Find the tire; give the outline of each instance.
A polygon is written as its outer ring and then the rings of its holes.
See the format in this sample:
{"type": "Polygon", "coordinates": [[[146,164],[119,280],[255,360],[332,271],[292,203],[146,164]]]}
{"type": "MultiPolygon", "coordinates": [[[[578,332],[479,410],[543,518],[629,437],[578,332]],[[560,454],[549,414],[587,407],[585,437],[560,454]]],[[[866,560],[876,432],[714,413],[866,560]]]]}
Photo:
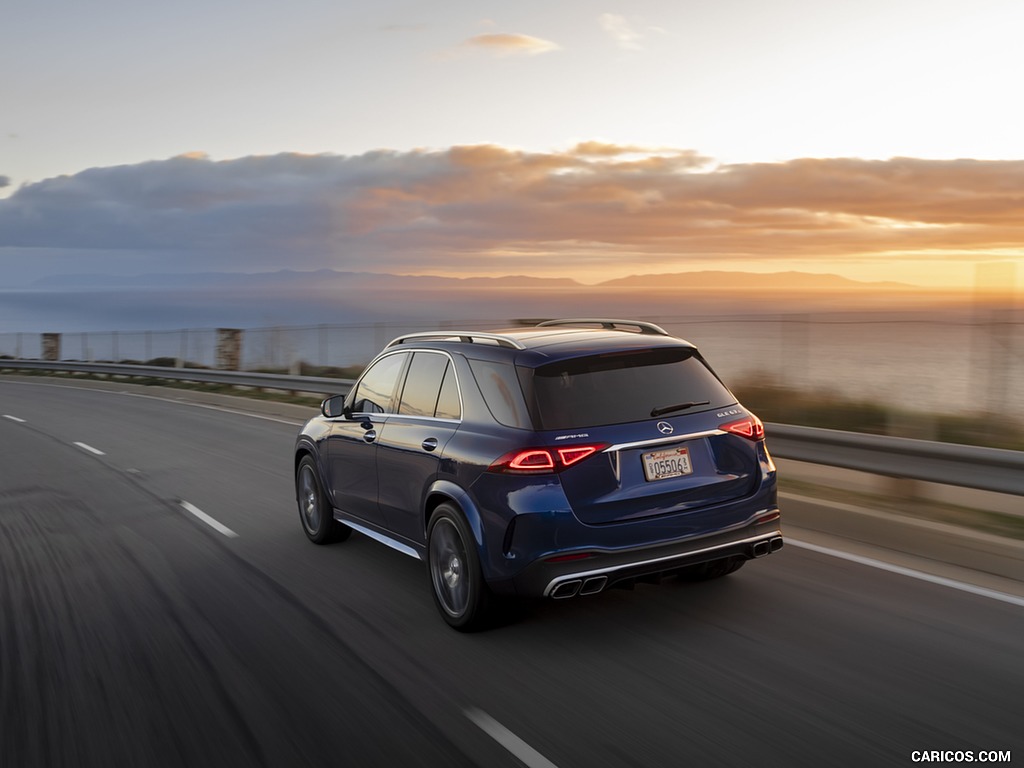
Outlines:
{"type": "Polygon", "coordinates": [[[323,488],[315,462],[311,456],[307,455],[301,459],[296,472],[296,495],[300,520],[303,530],[310,541],[319,545],[326,544],[345,539],[351,534],[351,529],[334,519],[332,507],[327,503],[323,488]]]}
{"type": "Polygon", "coordinates": [[[433,599],[444,620],[454,629],[465,632],[476,631],[490,625],[493,598],[484,580],[474,537],[470,528],[460,510],[450,503],[442,503],[433,512],[427,529],[427,566],[433,599]]]}
{"type": "Polygon", "coordinates": [[[715,560],[683,568],[677,573],[680,580],[693,582],[706,581],[723,577],[740,569],[746,561],[742,556],[715,560]]]}

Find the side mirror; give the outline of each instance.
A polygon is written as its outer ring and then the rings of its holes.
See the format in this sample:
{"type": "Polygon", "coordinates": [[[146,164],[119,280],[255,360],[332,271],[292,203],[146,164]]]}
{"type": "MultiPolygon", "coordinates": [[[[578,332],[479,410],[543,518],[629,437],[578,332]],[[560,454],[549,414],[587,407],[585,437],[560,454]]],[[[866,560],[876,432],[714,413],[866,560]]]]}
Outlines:
{"type": "Polygon", "coordinates": [[[337,395],[325,399],[321,404],[321,413],[328,418],[336,418],[349,415],[346,411],[344,404],[346,399],[344,395],[337,395]]]}

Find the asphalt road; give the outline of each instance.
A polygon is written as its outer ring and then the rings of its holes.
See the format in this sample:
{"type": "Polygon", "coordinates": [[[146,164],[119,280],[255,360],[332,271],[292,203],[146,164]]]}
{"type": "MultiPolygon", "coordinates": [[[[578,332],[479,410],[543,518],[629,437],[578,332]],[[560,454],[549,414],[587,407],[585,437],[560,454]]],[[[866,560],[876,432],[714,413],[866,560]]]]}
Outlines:
{"type": "Polygon", "coordinates": [[[0,378],[0,766],[551,766],[734,766],[909,765],[916,750],[1000,751],[1023,761],[1024,607],[794,547],[750,564],[725,580],[704,584],[668,583],[538,606],[502,627],[473,636],[454,633],[435,615],[423,565],[357,534],[337,545],[315,548],[301,533],[293,496],[291,460],[295,423],[156,398],[0,378]]]}

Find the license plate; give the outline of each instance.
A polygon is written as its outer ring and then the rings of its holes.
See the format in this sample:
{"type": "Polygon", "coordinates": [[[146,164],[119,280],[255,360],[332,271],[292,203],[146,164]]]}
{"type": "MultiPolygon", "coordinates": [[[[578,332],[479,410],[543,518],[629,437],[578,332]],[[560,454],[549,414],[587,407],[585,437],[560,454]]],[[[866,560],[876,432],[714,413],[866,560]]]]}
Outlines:
{"type": "Polygon", "coordinates": [[[692,473],[692,467],[687,447],[678,447],[672,449],[662,450],[646,453],[642,455],[645,476],[647,481],[654,481],[687,475],[692,473]]]}

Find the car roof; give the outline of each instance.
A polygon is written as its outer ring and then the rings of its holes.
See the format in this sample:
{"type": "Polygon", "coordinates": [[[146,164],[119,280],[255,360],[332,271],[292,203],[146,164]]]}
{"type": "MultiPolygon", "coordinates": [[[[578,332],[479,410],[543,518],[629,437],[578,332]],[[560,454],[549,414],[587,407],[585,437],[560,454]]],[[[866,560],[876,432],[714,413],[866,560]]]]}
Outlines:
{"type": "MultiPolygon", "coordinates": [[[[689,342],[669,335],[661,329],[636,331],[617,326],[590,328],[573,325],[521,327],[488,331],[469,331],[449,330],[412,334],[397,338],[388,345],[389,349],[408,345],[417,347],[458,351],[469,358],[491,360],[512,360],[518,365],[534,367],[557,360],[611,352],[654,348],[681,347],[695,349],[689,342]]],[[[630,323],[634,321],[606,321],[618,323],[630,323]]],[[[581,321],[598,323],[602,321],[581,321]]]]}

